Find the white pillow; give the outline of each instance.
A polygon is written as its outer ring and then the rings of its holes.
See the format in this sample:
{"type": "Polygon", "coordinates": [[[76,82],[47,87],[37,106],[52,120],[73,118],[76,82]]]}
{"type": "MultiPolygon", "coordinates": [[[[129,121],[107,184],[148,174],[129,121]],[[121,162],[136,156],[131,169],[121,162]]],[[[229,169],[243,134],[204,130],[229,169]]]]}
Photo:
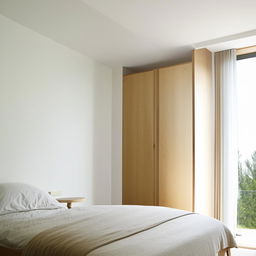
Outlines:
{"type": "Polygon", "coordinates": [[[30,185],[19,183],[2,183],[0,186],[0,215],[16,212],[24,211],[28,211],[40,209],[54,209],[63,207],[63,205],[58,202],[51,196],[48,193],[30,185]]]}

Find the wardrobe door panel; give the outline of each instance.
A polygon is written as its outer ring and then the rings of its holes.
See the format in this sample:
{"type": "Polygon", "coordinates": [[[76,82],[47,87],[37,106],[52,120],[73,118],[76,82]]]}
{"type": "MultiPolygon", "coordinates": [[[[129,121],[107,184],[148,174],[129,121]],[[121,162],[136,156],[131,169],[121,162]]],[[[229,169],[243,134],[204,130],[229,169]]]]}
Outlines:
{"type": "Polygon", "coordinates": [[[155,121],[154,110],[154,93],[155,87],[154,78],[154,71],[125,75],[123,83],[123,204],[155,205],[155,170],[154,166],[155,156],[154,148],[155,132],[154,125],[155,121]]]}
{"type": "Polygon", "coordinates": [[[195,159],[195,212],[213,217],[214,217],[214,182],[215,178],[214,163],[214,93],[214,87],[212,79],[212,53],[206,49],[193,50],[194,91],[195,113],[195,127],[194,131],[195,141],[195,153],[194,151],[195,159]]]}
{"type": "Polygon", "coordinates": [[[165,68],[159,69],[159,205],[182,209],[192,211],[193,209],[193,150],[193,110],[192,63],[186,63],[165,68]]]}

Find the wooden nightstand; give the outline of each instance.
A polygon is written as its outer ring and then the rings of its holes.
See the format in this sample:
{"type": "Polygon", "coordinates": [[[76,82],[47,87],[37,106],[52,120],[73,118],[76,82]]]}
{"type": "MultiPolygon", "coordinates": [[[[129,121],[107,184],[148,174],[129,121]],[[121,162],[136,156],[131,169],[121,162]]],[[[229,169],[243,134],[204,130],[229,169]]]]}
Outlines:
{"type": "Polygon", "coordinates": [[[72,208],[72,203],[77,202],[82,202],[86,199],[83,197],[70,197],[68,198],[57,198],[56,200],[61,203],[65,203],[67,204],[67,208],[70,208],[68,209],[72,208]]]}

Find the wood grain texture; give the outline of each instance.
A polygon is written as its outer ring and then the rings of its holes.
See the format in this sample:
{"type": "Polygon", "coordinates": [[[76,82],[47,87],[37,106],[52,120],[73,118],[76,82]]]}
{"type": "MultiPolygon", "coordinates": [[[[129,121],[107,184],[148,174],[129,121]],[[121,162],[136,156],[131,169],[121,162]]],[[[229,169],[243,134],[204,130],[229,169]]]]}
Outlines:
{"type": "Polygon", "coordinates": [[[187,64],[178,65],[160,69],[159,72],[159,205],[182,209],[192,211],[193,209],[193,126],[192,77],[192,63],[185,63],[187,64]]]}
{"type": "Polygon", "coordinates": [[[3,256],[21,256],[22,254],[22,250],[18,250],[2,247],[0,245],[0,255],[3,256]]]}
{"type": "Polygon", "coordinates": [[[195,185],[195,211],[201,214],[214,217],[214,89],[212,75],[212,53],[206,49],[193,50],[193,76],[194,98],[194,139],[195,143],[194,147],[195,163],[194,171],[195,185]]]}
{"type": "Polygon", "coordinates": [[[155,71],[151,71],[129,75],[124,77],[123,86],[123,204],[156,205],[155,165],[155,100],[154,96],[155,84],[155,71]]]}
{"type": "Polygon", "coordinates": [[[159,153],[158,155],[159,149],[159,70],[155,70],[154,73],[154,120],[154,174],[155,172],[154,180],[155,188],[154,186],[155,201],[155,205],[159,206],[159,153]]]}

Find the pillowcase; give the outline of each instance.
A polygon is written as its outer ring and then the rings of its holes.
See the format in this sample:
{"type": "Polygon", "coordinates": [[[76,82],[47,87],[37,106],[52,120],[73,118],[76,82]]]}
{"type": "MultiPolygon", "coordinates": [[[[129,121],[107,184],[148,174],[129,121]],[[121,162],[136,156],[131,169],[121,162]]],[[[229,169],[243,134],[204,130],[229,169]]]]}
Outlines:
{"type": "Polygon", "coordinates": [[[21,183],[2,183],[0,186],[0,215],[10,213],[28,211],[42,209],[55,209],[65,207],[47,193],[33,186],[21,183]]]}

